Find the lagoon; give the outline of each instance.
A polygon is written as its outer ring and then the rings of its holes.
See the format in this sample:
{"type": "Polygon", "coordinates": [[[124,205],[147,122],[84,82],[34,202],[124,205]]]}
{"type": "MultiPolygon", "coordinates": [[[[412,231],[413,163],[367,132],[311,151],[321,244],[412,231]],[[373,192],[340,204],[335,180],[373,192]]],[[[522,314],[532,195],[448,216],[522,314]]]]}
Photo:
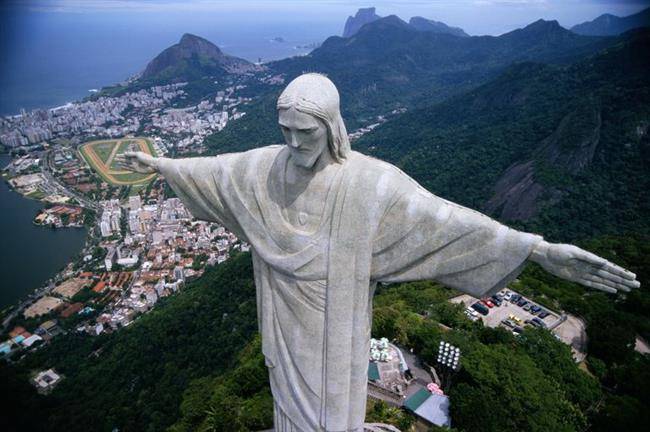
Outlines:
{"type": "MultiPolygon", "coordinates": [[[[36,226],[31,221],[42,206],[40,202],[28,199],[11,190],[4,181],[0,181],[0,309],[15,303],[32,292],[53,276],[78,254],[82,250],[86,236],[86,229],[79,228],[53,229],[36,226]]],[[[0,158],[0,167],[6,166],[11,159],[3,154],[0,158]]]]}

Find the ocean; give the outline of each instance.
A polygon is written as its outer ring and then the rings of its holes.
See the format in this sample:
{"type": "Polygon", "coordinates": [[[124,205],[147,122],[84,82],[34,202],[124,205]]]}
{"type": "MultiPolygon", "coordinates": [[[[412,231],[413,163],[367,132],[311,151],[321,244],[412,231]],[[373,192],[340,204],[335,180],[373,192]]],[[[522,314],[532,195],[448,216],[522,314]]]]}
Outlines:
{"type": "Polygon", "coordinates": [[[50,108],[89,96],[89,91],[122,81],[144,69],[147,63],[161,51],[177,42],[184,33],[192,33],[210,40],[226,53],[254,61],[270,61],[307,53],[309,49],[295,47],[321,42],[331,35],[341,34],[343,21],[293,20],[289,17],[233,14],[218,16],[208,14],[204,16],[176,14],[54,13],[26,13],[0,16],[4,28],[0,30],[2,54],[0,73],[0,115],[17,114],[21,109],[50,108]],[[285,42],[275,42],[274,38],[282,38],[285,42]]]}

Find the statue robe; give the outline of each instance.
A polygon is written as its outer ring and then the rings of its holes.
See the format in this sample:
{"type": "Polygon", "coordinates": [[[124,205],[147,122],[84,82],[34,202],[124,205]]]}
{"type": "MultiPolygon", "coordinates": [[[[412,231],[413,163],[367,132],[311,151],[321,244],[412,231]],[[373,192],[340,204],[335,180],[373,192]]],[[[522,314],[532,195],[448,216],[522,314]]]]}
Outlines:
{"type": "Polygon", "coordinates": [[[364,421],[367,389],[367,375],[373,292],[377,282],[398,282],[429,279],[478,297],[495,293],[516,277],[541,237],[513,230],[479,213],[432,195],[394,166],[353,151],[331,178],[320,222],[314,232],[306,232],[289,222],[281,205],[288,152],[283,146],[270,146],[246,152],[191,159],[160,159],[159,170],[195,217],[222,224],[251,245],[257,293],[257,311],[263,351],[269,371],[275,406],[275,431],[341,431],[360,430],[364,421]]]}

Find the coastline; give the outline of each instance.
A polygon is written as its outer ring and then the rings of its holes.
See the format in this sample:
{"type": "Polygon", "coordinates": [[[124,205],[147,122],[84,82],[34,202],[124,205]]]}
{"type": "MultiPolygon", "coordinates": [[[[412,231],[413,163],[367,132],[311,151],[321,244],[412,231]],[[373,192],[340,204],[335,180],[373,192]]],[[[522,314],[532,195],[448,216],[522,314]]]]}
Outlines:
{"type": "MultiPolygon", "coordinates": [[[[0,310],[18,306],[38,293],[45,286],[83,250],[89,238],[89,231],[83,226],[72,229],[50,229],[46,226],[38,226],[34,224],[34,214],[45,206],[42,201],[21,194],[12,189],[4,177],[0,186],[0,195],[2,199],[0,206],[0,233],[3,237],[5,244],[0,255],[0,270],[6,275],[0,297],[0,310]],[[32,264],[38,262],[37,267],[32,264]]],[[[10,156],[1,154],[0,162],[4,166],[9,162],[10,156]]]]}

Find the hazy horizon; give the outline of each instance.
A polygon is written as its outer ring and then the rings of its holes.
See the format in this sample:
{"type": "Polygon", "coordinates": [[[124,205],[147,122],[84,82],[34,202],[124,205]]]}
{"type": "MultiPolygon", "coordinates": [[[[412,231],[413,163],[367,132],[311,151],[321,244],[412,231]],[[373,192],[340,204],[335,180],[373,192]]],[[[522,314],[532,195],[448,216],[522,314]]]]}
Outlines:
{"type": "Polygon", "coordinates": [[[470,35],[498,35],[525,25],[538,19],[557,20],[563,26],[568,28],[576,24],[593,19],[605,13],[621,16],[633,14],[650,5],[650,0],[435,0],[391,1],[385,0],[369,1],[313,0],[308,1],[292,0],[247,0],[235,2],[228,0],[85,0],[8,0],[0,8],[8,16],[22,15],[24,19],[33,14],[71,14],[81,18],[94,14],[103,15],[109,20],[128,13],[132,19],[139,15],[142,20],[157,19],[179,21],[194,25],[193,21],[220,20],[227,16],[231,18],[246,18],[266,22],[270,20],[318,22],[336,24],[341,28],[334,34],[341,34],[346,17],[354,14],[357,9],[375,6],[380,16],[397,15],[406,20],[413,16],[421,16],[461,27],[470,35]]]}
{"type": "Polygon", "coordinates": [[[531,0],[379,1],[368,2],[329,0],[232,1],[124,0],[31,0],[23,1],[9,0],[0,5],[0,47],[3,53],[0,74],[0,115],[15,113],[22,107],[29,109],[54,106],[81,98],[88,94],[88,90],[116,83],[142,70],[151,59],[165,48],[177,42],[183,33],[192,33],[212,41],[227,53],[254,61],[261,57],[267,61],[299,54],[292,46],[320,42],[330,36],[341,35],[347,16],[356,14],[357,8],[375,6],[380,17],[395,14],[406,21],[413,16],[422,16],[462,28],[471,35],[499,35],[525,26],[538,19],[555,20],[567,28],[606,13],[623,16],[635,13],[649,5],[650,1],[622,0],[531,0]],[[279,36],[287,41],[285,47],[269,43],[270,39],[279,36]]]}

